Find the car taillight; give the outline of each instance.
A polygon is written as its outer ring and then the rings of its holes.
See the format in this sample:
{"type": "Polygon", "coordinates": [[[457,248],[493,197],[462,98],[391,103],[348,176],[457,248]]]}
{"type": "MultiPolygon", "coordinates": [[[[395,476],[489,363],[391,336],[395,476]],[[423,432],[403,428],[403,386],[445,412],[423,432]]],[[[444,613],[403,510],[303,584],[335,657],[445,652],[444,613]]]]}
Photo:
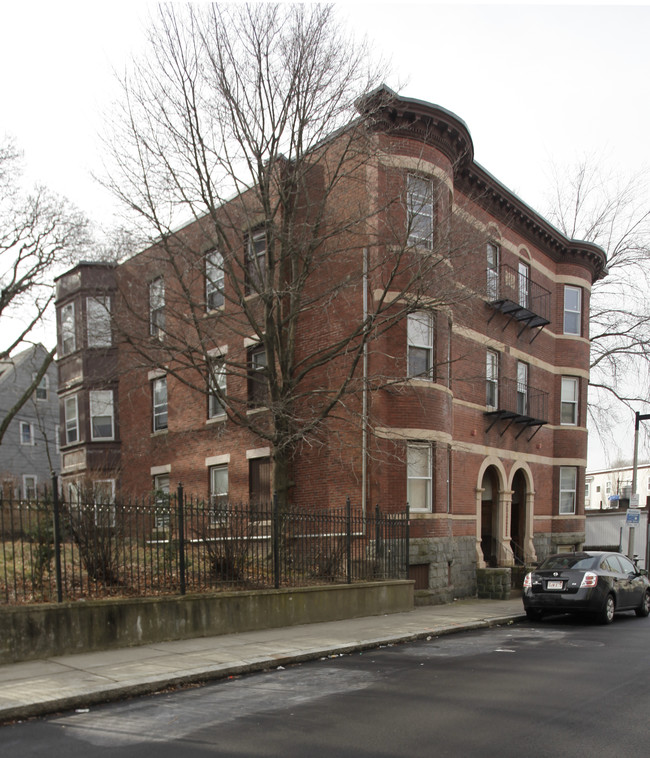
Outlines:
{"type": "Polygon", "coordinates": [[[596,586],[598,581],[598,575],[592,572],[586,572],[583,577],[581,584],[581,588],[591,588],[596,586]]]}
{"type": "Polygon", "coordinates": [[[532,585],[532,573],[528,572],[526,575],[523,582],[523,588],[530,588],[532,585]]]}

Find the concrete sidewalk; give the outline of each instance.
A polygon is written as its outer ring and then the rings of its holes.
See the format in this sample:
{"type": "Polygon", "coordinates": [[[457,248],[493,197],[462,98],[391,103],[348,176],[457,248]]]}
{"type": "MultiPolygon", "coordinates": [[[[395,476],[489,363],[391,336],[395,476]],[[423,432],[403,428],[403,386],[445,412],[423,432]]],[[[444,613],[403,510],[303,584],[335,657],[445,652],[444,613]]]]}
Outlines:
{"type": "Polygon", "coordinates": [[[419,607],[407,612],[196,639],[174,641],[108,651],[64,656],[0,666],[0,723],[116,700],[129,696],[151,693],[170,687],[211,680],[335,654],[347,653],[381,645],[505,623],[525,618],[521,599],[485,600],[469,599],[443,605],[419,607]]]}

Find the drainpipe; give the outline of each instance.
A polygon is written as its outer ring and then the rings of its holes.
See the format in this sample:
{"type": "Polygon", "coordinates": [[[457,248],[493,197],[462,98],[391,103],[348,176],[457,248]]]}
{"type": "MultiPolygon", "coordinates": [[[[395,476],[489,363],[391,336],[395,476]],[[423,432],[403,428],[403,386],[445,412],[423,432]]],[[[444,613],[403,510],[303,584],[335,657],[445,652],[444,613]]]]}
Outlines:
{"type": "MultiPolygon", "coordinates": [[[[362,398],[362,508],[363,523],[365,524],[367,491],[367,447],[368,443],[367,424],[368,395],[367,386],[368,362],[368,345],[366,340],[363,347],[362,369],[363,375],[362,398]]],[[[368,248],[363,248],[363,285],[362,289],[363,305],[363,320],[365,325],[368,314],[368,248]]],[[[364,332],[368,327],[364,326],[364,332]]]]}

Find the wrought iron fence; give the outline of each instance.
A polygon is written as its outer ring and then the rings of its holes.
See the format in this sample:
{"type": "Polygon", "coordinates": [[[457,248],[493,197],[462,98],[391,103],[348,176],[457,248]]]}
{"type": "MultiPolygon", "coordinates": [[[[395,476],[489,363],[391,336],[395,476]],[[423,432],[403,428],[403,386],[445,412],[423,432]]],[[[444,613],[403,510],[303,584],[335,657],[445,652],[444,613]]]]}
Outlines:
{"type": "Polygon", "coordinates": [[[0,603],[52,602],[89,598],[178,594],[224,590],[301,586],[326,583],[406,578],[408,573],[409,509],[383,513],[378,506],[368,514],[352,508],[349,501],[340,509],[279,509],[277,501],[266,506],[226,505],[189,497],[180,488],[170,496],[102,504],[60,502],[55,494],[37,501],[0,500],[0,603]]]}

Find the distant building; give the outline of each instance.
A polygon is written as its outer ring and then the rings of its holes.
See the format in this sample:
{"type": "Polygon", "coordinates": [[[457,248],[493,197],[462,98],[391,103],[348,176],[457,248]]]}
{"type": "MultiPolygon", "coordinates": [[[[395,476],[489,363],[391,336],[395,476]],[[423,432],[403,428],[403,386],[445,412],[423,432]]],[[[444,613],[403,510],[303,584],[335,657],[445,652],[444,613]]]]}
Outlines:
{"type": "MultiPolygon", "coordinates": [[[[59,471],[59,405],[57,393],[57,366],[52,363],[36,390],[11,422],[0,445],[0,472],[4,496],[11,495],[21,498],[32,498],[45,485],[50,485],[52,471],[59,471]]],[[[38,344],[0,363],[0,418],[5,417],[34,379],[47,355],[44,345],[38,344]]]]}
{"type": "MultiPolygon", "coordinates": [[[[630,500],[633,475],[633,468],[629,467],[624,467],[587,471],[585,483],[585,510],[604,510],[630,507],[630,500]]],[[[637,466],[637,485],[636,489],[639,496],[639,507],[647,507],[650,503],[650,463],[644,463],[637,466]]]]}

